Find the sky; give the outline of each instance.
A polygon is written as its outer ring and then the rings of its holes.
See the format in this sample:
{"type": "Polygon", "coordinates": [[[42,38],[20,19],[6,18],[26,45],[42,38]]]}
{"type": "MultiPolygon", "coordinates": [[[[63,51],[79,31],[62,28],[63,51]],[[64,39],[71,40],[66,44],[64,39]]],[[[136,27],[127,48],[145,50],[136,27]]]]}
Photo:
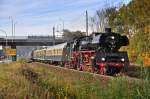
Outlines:
{"type": "MultiPolygon", "coordinates": [[[[55,27],[56,32],[61,31],[63,28],[63,24],[64,22],[64,27],[65,29],[74,30],[78,30],[85,31],[85,12],[87,9],[89,16],[89,17],[95,15],[96,11],[103,8],[108,7],[112,5],[116,5],[122,2],[128,3],[130,1],[128,0],[0,0],[0,29],[6,31],[7,35],[10,36],[12,35],[12,18],[15,25],[15,36],[26,36],[31,35],[29,36],[38,35],[43,35],[41,36],[48,35],[52,35],[52,29],[54,25],[55,27]]],[[[0,37],[1,36],[5,35],[1,32],[0,33],[0,37]]],[[[56,33],[57,36],[60,33],[56,33]]]]}

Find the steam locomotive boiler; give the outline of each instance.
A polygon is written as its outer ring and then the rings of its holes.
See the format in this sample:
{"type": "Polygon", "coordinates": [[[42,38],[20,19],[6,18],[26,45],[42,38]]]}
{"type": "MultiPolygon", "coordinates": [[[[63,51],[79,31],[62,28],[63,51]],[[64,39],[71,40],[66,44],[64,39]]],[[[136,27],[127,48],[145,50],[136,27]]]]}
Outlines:
{"type": "Polygon", "coordinates": [[[94,72],[105,75],[113,75],[118,73],[122,70],[127,68],[129,64],[127,52],[119,51],[120,48],[129,44],[129,42],[128,38],[117,33],[113,33],[110,28],[106,28],[106,29],[105,33],[94,33],[89,36],[87,36],[72,40],[73,41],[63,43],[58,45],[51,46],[47,48],[35,50],[32,53],[32,59],[33,61],[37,61],[49,63],[54,63],[61,64],[61,66],[71,69],[74,69],[82,71],[94,72]]]}

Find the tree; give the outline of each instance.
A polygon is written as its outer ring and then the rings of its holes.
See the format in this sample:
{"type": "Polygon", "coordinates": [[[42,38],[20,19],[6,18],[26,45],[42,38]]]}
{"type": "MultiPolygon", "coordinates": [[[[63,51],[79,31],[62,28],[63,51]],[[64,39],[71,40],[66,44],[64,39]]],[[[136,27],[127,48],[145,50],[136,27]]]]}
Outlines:
{"type": "Polygon", "coordinates": [[[96,15],[92,17],[91,16],[91,20],[90,24],[92,29],[95,30],[97,30],[92,32],[100,32],[104,31],[105,27],[108,27],[108,24],[106,14],[106,9],[103,9],[96,11],[96,15]]]}
{"type": "Polygon", "coordinates": [[[71,31],[67,29],[66,29],[64,30],[63,31],[63,38],[67,40],[73,40],[73,39],[81,37],[86,36],[86,33],[85,32],[77,31],[71,31]]]}
{"type": "Polygon", "coordinates": [[[108,8],[103,11],[99,10],[96,14],[95,16],[98,16],[95,18],[93,18],[93,24],[98,26],[102,23],[103,27],[105,25],[103,22],[106,18],[108,23],[108,24],[113,30],[113,31],[121,33],[128,35],[128,36],[130,40],[130,44],[127,49],[134,49],[134,50],[137,55],[144,52],[150,52],[150,10],[149,12],[150,6],[150,0],[131,0],[128,5],[123,4],[122,6],[118,7],[112,7],[108,8]],[[100,13],[103,12],[103,14],[100,13]],[[100,20],[102,21],[99,21],[100,20]]]}

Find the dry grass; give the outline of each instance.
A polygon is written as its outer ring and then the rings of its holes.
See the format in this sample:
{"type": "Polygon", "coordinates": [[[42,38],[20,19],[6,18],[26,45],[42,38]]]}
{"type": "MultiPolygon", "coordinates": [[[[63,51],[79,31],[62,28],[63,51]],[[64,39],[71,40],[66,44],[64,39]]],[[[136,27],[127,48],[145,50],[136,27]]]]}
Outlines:
{"type": "Polygon", "coordinates": [[[90,74],[88,73],[82,73],[74,71],[68,71],[64,69],[60,69],[52,67],[45,67],[41,64],[28,64],[24,62],[14,62],[16,63],[4,64],[0,64],[0,99],[149,99],[150,97],[150,87],[149,80],[145,80],[137,82],[138,81],[129,82],[127,78],[125,77],[120,77],[113,79],[106,78],[102,76],[100,79],[99,76],[90,74]]]}

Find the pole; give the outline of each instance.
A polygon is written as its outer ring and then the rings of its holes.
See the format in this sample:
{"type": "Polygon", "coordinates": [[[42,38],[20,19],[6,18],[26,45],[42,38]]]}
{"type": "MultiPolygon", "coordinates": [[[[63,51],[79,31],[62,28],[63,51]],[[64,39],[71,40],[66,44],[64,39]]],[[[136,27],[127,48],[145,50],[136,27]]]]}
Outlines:
{"type": "Polygon", "coordinates": [[[62,32],[64,29],[64,20],[60,18],[59,20],[62,21],[62,32]]]}
{"type": "Polygon", "coordinates": [[[64,31],[64,22],[61,18],[60,20],[62,21],[62,31],[64,31]]]}
{"type": "Polygon", "coordinates": [[[63,23],[63,28],[62,32],[61,37],[63,37],[64,31],[64,20],[63,23]]]}
{"type": "Polygon", "coordinates": [[[14,33],[13,31],[14,36],[13,34],[13,39],[15,39],[15,22],[13,28],[14,26],[14,33]]]}
{"type": "Polygon", "coordinates": [[[11,17],[12,23],[12,43],[13,41],[13,32],[14,28],[13,27],[13,19],[11,17]]]}
{"type": "Polygon", "coordinates": [[[53,27],[53,45],[55,45],[55,27],[53,27]]]}
{"type": "Polygon", "coordinates": [[[86,10],[86,33],[88,37],[88,12],[86,10]]]}
{"type": "Polygon", "coordinates": [[[14,40],[15,38],[16,26],[17,22],[15,22],[13,28],[14,28],[13,31],[14,29],[13,35],[14,33],[13,38],[14,40]]]}
{"type": "Polygon", "coordinates": [[[62,19],[63,23],[63,28],[62,32],[61,37],[63,37],[64,31],[64,21],[62,19]]]}
{"type": "Polygon", "coordinates": [[[10,17],[12,24],[12,43],[13,41],[13,33],[14,29],[13,31],[14,27],[13,29],[14,24],[13,19],[10,15],[9,19],[10,17]]]}
{"type": "Polygon", "coordinates": [[[7,35],[6,31],[5,31],[1,29],[0,30],[1,32],[5,33],[6,37],[6,47],[7,45],[7,35]]]}
{"type": "MultiPolygon", "coordinates": [[[[17,59],[17,55],[13,55],[15,56],[12,56],[12,61],[16,61],[17,59]]],[[[11,45],[11,49],[16,49],[16,45],[11,45]]]]}
{"type": "MultiPolygon", "coordinates": [[[[7,45],[7,40],[8,40],[6,31],[5,31],[1,29],[0,30],[1,32],[5,33],[6,37],[6,42],[5,49],[6,51],[6,48],[8,44],[7,45]]],[[[8,58],[6,54],[6,60],[8,58]]]]}
{"type": "Polygon", "coordinates": [[[61,37],[63,35],[64,31],[64,20],[62,18],[58,19],[62,22],[62,29],[61,32],[62,30],[61,37]]]}

